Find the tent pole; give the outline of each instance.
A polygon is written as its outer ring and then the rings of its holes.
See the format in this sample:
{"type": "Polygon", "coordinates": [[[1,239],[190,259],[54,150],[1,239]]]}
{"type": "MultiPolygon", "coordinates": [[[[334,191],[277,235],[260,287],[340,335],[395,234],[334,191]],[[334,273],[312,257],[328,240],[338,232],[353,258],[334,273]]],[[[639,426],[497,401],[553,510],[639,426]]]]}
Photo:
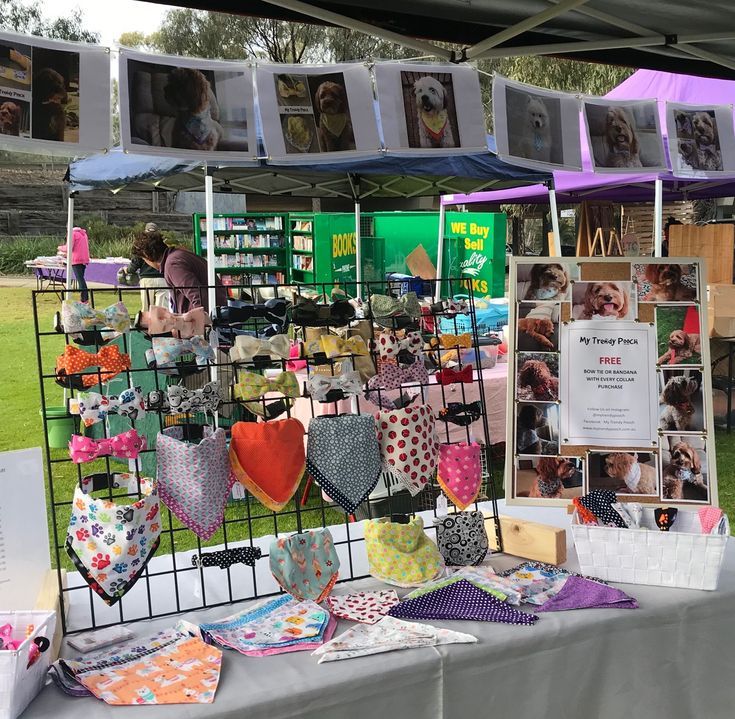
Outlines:
{"type": "Polygon", "coordinates": [[[74,193],[70,192],[68,199],[68,209],[66,235],[66,245],[67,249],[66,266],[66,300],[71,299],[71,292],[73,279],[72,258],[73,231],[74,225],[74,193]]]}
{"type": "Polygon", "coordinates": [[[660,178],[656,178],[654,188],[655,193],[654,202],[654,226],[653,230],[654,236],[654,257],[662,257],[662,232],[663,204],[662,199],[663,183],[660,178]]]}
{"type": "Polygon", "coordinates": [[[215,282],[215,256],[213,219],[214,213],[213,172],[212,168],[205,167],[205,207],[206,229],[207,255],[207,282],[209,286],[208,295],[208,301],[210,312],[214,309],[216,301],[216,293],[214,288],[215,282]]]}
{"type": "Polygon", "coordinates": [[[548,189],[552,227],[552,232],[553,238],[549,245],[549,256],[556,257],[561,257],[561,244],[559,222],[555,190],[553,182],[549,184],[548,189]]]}
{"type": "Polygon", "coordinates": [[[440,195],[439,212],[438,239],[437,248],[436,280],[434,294],[434,302],[439,302],[441,298],[441,284],[443,268],[443,261],[445,226],[445,206],[440,195]]]}
{"type": "Polygon", "coordinates": [[[357,290],[356,294],[358,298],[361,298],[362,292],[361,288],[362,276],[362,243],[360,223],[361,209],[359,197],[356,196],[354,210],[355,218],[355,240],[356,262],[356,274],[357,290]]]}

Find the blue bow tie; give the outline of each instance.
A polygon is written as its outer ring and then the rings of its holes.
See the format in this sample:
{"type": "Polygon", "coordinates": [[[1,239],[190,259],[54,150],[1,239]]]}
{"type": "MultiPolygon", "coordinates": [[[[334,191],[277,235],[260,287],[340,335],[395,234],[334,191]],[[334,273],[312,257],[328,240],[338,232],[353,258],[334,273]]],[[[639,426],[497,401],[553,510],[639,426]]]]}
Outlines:
{"type": "Polygon", "coordinates": [[[152,342],[152,350],[146,350],[146,358],[149,365],[153,362],[157,368],[169,368],[174,366],[176,361],[184,354],[193,353],[196,357],[196,363],[200,366],[206,366],[208,362],[215,360],[214,350],[206,339],[201,336],[196,336],[189,339],[182,339],[170,337],[153,337],[152,342]]]}

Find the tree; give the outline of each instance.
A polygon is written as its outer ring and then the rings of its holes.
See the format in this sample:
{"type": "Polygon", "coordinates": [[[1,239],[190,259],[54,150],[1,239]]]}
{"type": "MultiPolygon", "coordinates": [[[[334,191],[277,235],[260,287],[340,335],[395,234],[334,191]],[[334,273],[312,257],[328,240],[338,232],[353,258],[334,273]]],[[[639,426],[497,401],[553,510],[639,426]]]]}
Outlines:
{"type": "Polygon", "coordinates": [[[374,36],[344,28],[331,27],[326,29],[324,51],[325,61],[336,62],[345,62],[357,60],[378,59],[391,60],[406,59],[418,56],[419,52],[410,48],[386,41],[374,36]]]}
{"type": "Polygon", "coordinates": [[[41,13],[37,6],[26,5],[18,0],[0,0],[0,27],[8,28],[18,33],[35,35],[56,39],[91,43],[95,44],[99,42],[98,35],[85,29],[83,25],[83,15],[79,9],[74,10],[69,17],[58,17],[52,20],[47,20],[41,13]]]}

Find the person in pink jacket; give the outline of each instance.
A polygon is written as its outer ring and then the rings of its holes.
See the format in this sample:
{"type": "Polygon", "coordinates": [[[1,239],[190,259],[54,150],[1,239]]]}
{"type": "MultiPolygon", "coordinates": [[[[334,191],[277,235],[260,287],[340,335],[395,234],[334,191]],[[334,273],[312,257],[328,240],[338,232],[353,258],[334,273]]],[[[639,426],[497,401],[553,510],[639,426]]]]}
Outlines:
{"type": "MultiPolygon", "coordinates": [[[[72,234],[72,244],[71,248],[72,262],[72,267],[80,292],[82,302],[87,302],[89,297],[87,285],[85,279],[85,270],[90,261],[89,246],[89,242],[86,230],[79,227],[74,227],[72,234]]],[[[67,245],[65,244],[58,247],[59,253],[66,255],[67,251],[67,245]]]]}

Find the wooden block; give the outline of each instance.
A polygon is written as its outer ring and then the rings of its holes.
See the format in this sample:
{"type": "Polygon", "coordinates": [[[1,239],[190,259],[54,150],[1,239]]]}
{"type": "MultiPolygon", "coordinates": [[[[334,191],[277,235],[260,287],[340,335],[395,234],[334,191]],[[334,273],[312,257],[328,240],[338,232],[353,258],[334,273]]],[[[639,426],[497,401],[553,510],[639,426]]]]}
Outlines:
{"type": "MultiPolygon", "coordinates": [[[[500,515],[500,522],[504,553],[535,561],[558,565],[563,564],[567,560],[566,547],[566,531],[560,528],[526,520],[500,515]]],[[[485,524],[490,543],[491,549],[497,549],[494,522],[491,514],[485,512],[485,524]]]]}
{"type": "MultiPolygon", "coordinates": [[[[61,644],[63,638],[62,625],[60,614],[61,604],[59,594],[59,587],[57,574],[56,570],[49,570],[39,592],[36,602],[35,609],[47,611],[53,611],[57,613],[55,633],[51,643],[51,662],[55,661],[58,657],[61,644]]],[[[62,570],[62,586],[66,588],[66,570],[62,570]]]]}

